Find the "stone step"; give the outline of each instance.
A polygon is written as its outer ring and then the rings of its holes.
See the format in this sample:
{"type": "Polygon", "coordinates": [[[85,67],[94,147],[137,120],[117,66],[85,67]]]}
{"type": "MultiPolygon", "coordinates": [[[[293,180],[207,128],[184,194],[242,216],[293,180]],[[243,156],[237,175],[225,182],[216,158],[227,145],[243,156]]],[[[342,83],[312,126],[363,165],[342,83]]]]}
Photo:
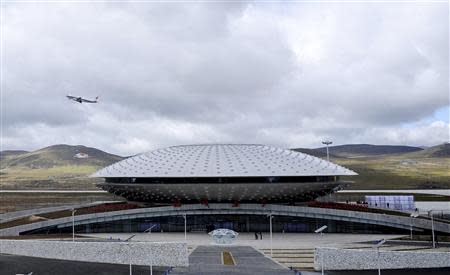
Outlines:
{"type": "MultiPolygon", "coordinates": [[[[288,255],[313,255],[316,253],[312,252],[287,252],[273,251],[272,253],[275,255],[281,254],[288,255]]],[[[267,255],[267,254],[271,254],[271,252],[269,251],[262,251],[263,253],[267,255]]]]}
{"type": "MultiPolygon", "coordinates": [[[[289,258],[310,259],[314,259],[314,255],[313,254],[303,255],[284,254],[273,254],[273,257],[271,258],[289,258]]],[[[270,256],[270,252],[269,254],[267,254],[265,255],[270,256]]]]}
{"type": "MultiPolygon", "coordinates": [[[[290,252],[312,252],[312,253],[316,250],[314,249],[307,248],[303,249],[272,249],[274,252],[277,251],[289,253],[290,252]]],[[[270,249],[259,249],[262,251],[270,251],[270,249]]]]}
{"type": "Polygon", "coordinates": [[[289,264],[284,264],[286,267],[299,270],[313,270],[314,268],[314,263],[293,263],[291,264],[287,263],[289,264]]]}
{"type": "Polygon", "coordinates": [[[275,260],[280,263],[313,263],[314,261],[314,259],[302,259],[282,258],[276,258],[275,260]]]}

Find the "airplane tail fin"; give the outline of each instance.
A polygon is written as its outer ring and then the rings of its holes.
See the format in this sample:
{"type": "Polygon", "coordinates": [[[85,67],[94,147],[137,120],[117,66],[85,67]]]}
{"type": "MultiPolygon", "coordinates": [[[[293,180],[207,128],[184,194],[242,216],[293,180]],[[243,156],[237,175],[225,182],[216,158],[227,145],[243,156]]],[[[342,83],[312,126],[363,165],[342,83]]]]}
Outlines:
{"type": "Polygon", "coordinates": [[[95,101],[98,101],[99,97],[100,96],[96,96],[95,101]]]}

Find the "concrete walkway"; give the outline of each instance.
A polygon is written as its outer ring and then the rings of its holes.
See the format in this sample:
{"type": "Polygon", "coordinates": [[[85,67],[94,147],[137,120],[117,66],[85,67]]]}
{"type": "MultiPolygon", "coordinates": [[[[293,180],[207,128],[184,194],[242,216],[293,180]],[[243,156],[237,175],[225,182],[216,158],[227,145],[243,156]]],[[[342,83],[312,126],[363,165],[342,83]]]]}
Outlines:
{"type": "MultiPolygon", "coordinates": [[[[382,239],[395,239],[404,235],[370,234],[353,234],[335,233],[325,234],[321,237],[320,235],[313,233],[281,233],[277,232],[273,234],[273,249],[296,249],[305,248],[310,249],[316,247],[336,247],[343,248],[359,246],[358,242],[369,242],[382,239]]],[[[106,233],[78,234],[82,236],[97,238],[110,239],[110,238],[123,240],[129,237],[133,234],[136,234],[132,241],[169,242],[184,242],[184,232],[168,232],[163,233],[155,232],[153,233],[106,233]]],[[[270,249],[270,235],[266,232],[262,232],[263,240],[254,240],[254,233],[250,233],[242,232],[234,242],[234,246],[250,246],[259,249],[270,249]]],[[[212,244],[212,239],[207,233],[187,233],[187,241],[188,246],[207,246],[212,244]]],[[[366,243],[361,246],[368,246],[366,243]]]]}
{"type": "Polygon", "coordinates": [[[293,272],[276,263],[253,248],[248,246],[198,246],[191,254],[189,257],[190,266],[186,268],[175,268],[171,274],[172,275],[218,275],[225,274],[248,275],[293,275],[293,272]],[[226,265],[222,263],[222,251],[230,251],[236,263],[234,266],[226,265]]]}

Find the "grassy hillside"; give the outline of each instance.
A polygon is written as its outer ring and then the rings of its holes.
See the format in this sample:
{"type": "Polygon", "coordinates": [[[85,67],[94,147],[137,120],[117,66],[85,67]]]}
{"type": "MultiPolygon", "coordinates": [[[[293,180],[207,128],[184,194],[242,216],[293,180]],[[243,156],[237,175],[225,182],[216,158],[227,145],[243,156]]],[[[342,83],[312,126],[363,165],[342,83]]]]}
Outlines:
{"type": "MultiPolygon", "coordinates": [[[[332,161],[356,171],[360,176],[346,178],[355,182],[348,188],[357,189],[395,189],[418,188],[448,188],[450,184],[450,144],[447,143],[424,149],[416,147],[400,146],[354,145],[335,146],[330,148],[330,157],[332,161]]],[[[99,169],[124,158],[110,154],[97,149],[83,146],[55,145],[31,152],[21,151],[5,151],[1,152],[0,176],[2,188],[33,188],[40,189],[44,188],[69,189],[95,189],[94,183],[102,180],[86,177],[99,169]]],[[[326,159],[326,154],[322,148],[314,149],[306,149],[300,148],[295,150],[326,159]]]]}
{"type": "Polygon", "coordinates": [[[416,188],[449,188],[450,184],[450,146],[448,143],[418,151],[406,153],[398,153],[379,155],[352,157],[330,157],[332,161],[349,168],[357,172],[359,176],[346,178],[355,182],[349,188],[356,189],[393,189],[416,188]]]}
{"type": "Polygon", "coordinates": [[[97,149],[83,146],[55,145],[31,152],[22,152],[18,154],[1,154],[3,156],[0,167],[0,175],[2,188],[66,188],[70,189],[85,188],[94,188],[95,179],[91,179],[86,177],[101,168],[123,159],[122,157],[110,154],[97,149]]]}
{"type": "MultiPolygon", "coordinates": [[[[333,155],[341,157],[362,157],[382,155],[399,154],[421,151],[423,150],[423,148],[417,147],[408,146],[388,145],[382,145],[360,144],[351,144],[347,145],[332,146],[328,148],[333,155]]],[[[326,147],[320,147],[322,148],[313,149],[326,155],[326,147]]]]}

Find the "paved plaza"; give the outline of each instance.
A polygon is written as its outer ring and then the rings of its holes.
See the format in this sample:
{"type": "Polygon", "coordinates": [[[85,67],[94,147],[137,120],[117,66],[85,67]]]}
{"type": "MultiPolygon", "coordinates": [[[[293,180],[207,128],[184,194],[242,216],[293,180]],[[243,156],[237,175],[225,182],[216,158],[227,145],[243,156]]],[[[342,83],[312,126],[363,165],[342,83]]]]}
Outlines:
{"type": "MultiPolygon", "coordinates": [[[[325,234],[322,236],[312,233],[273,233],[272,245],[274,249],[284,249],[311,248],[323,246],[328,247],[346,247],[351,246],[356,247],[360,245],[359,243],[383,239],[391,239],[403,236],[401,235],[369,234],[325,234]]],[[[133,240],[134,241],[172,242],[184,242],[184,233],[137,233],[133,240]]],[[[262,232],[263,240],[255,240],[254,233],[240,233],[234,243],[237,246],[250,246],[259,249],[270,249],[270,234],[262,232]]],[[[207,233],[188,233],[186,240],[189,246],[195,247],[201,245],[212,245],[212,238],[207,233]]],[[[80,234],[83,236],[107,239],[119,239],[123,240],[135,233],[99,233],[97,234],[80,234]]]]}
{"type": "MultiPolygon", "coordinates": [[[[42,258],[0,254],[0,274],[5,275],[26,274],[45,275],[116,275],[120,275],[129,274],[129,265],[86,262],[48,259],[42,258]]],[[[149,275],[149,266],[133,266],[132,269],[133,275],[149,275]]],[[[164,267],[153,267],[153,275],[161,275],[168,268],[164,267]]]]}
{"type": "Polygon", "coordinates": [[[293,272],[278,264],[251,247],[247,246],[197,246],[189,257],[190,267],[182,268],[175,268],[171,274],[176,275],[216,275],[225,274],[248,275],[252,275],[256,274],[261,275],[292,275],[293,272]],[[231,252],[235,261],[235,265],[224,265],[222,259],[222,252],[224,251],[231,252]]]}

